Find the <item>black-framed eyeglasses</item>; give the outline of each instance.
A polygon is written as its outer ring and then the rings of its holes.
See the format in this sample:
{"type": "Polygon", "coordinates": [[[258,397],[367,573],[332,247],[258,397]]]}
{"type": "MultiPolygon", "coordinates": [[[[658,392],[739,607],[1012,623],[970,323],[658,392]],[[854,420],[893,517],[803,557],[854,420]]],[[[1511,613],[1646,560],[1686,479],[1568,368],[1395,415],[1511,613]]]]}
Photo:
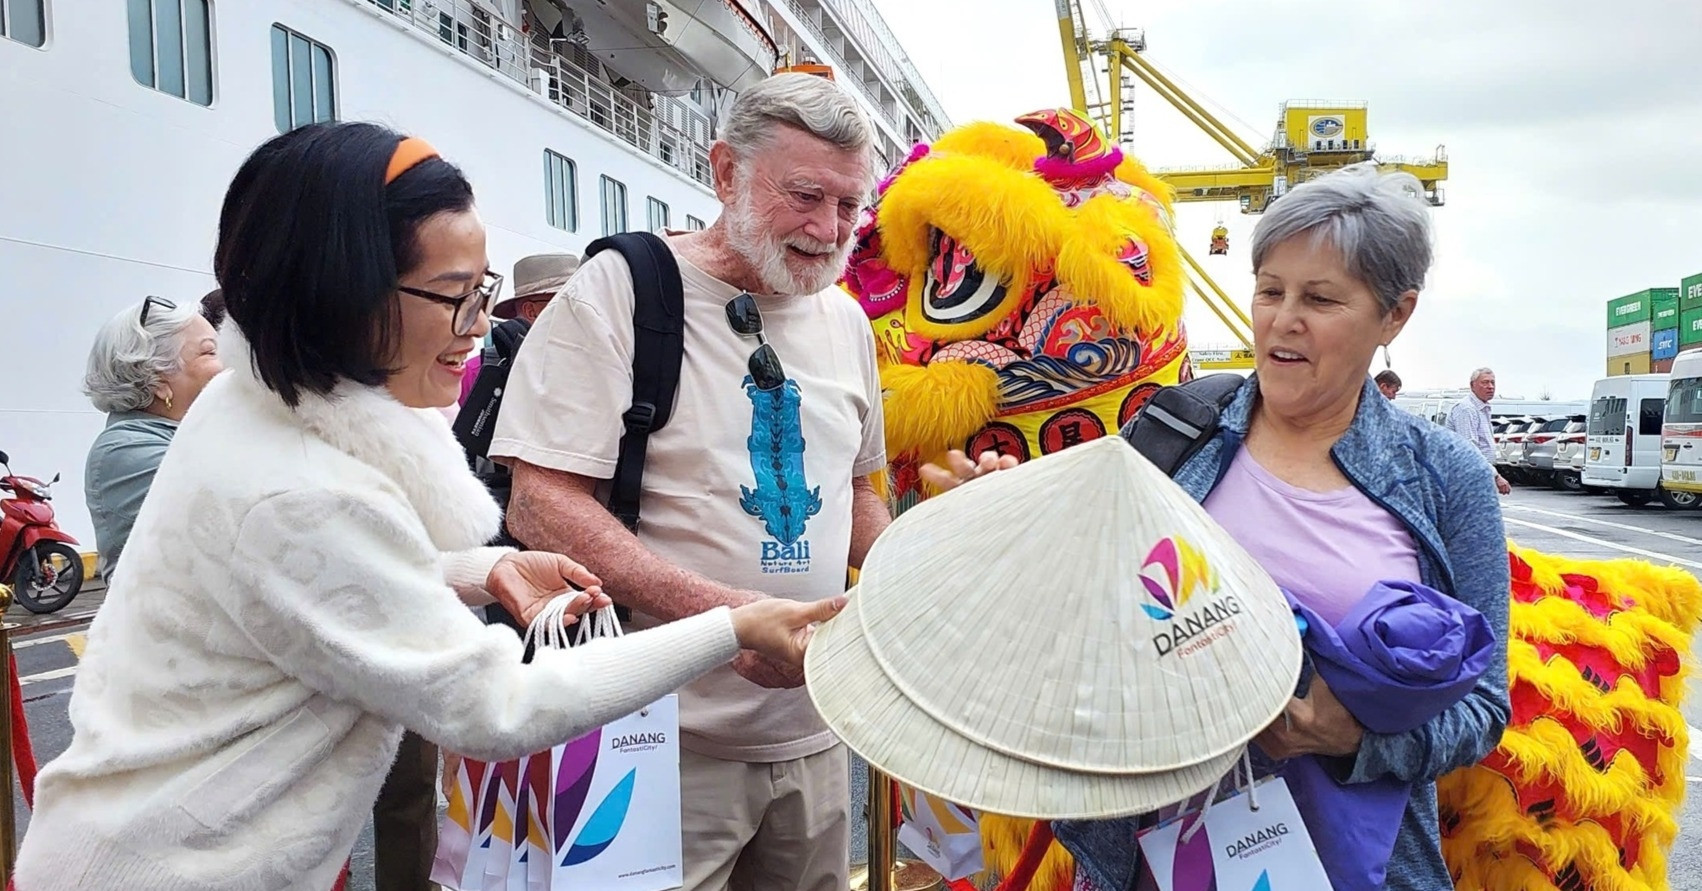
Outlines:
{"type": "Polygon", "coordinates": [[[787,378],[780,360],[763,333],[763,322],[759,307],[754,297],[747,292],[738,295],[726,304],[725,309],[729,325],[737,334],[756,338],[760,344],[748,359],[748,369],[754,383],[762,391],[772,391],[781,387],[787,378]]]}
{"type": "Polygon", "coordinates": [[[167,311],[175,311],[177,308],[176,304],[166,299],[150,295],[145,298],[140,311],[139,324],[145,328],[149,317],[150,310],[156,305],[167,311]]]}
{"type": "Polygon", "coordinates": [[[452,331],[457,336],[465,336],[473,330],[480,315],[487,312],[500,292],[504,277],[499,274],[487,271],[481,283],[463,294],[452,297],[420,289],[399,285],[397,291],[454,308],[452,331]]]}

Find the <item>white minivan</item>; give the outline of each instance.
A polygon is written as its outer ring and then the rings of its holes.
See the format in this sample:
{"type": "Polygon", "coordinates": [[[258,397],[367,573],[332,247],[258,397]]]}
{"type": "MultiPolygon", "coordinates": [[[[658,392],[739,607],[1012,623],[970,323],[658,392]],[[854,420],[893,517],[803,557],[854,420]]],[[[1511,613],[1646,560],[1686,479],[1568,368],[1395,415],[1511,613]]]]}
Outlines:
{"type": "Polygon", "coordinates": [[[1662,484],[1665,488],[1688,495],[1693,499],[1702,500],[1702,349],[1693,349],[1679,354],[1673,361],[1663,424],[1661,467],[1662,484]]]}
{"type": "Polygon", "coordinates": [[[1587,453],[1582,478],[1584,486],[1607,489],[1627,505],[1641,506],[1658,497],[1669,507],[1684,509],[1697,506],[1697,494],[1662,486],[1662,428],[1669,376],[1665,374],[1609,376],[1594,383],[1586,430],[1587,453]]]}

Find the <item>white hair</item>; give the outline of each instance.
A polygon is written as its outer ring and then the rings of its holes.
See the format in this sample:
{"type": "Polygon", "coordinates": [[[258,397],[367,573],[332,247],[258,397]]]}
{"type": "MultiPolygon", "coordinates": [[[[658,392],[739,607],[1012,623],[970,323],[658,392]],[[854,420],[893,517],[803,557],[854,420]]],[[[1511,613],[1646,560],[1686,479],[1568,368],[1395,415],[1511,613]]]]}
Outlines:
{"type": "Polygon", "coordinates": [[[794,127],[846,151],[859,151],[868,156],[872,188],[874,131],[868,119],[849,93],[831,81],[811,74],[787,73],[767,78],[740,94],[730,110],[721,131],[721,139],[745,161],[769,146],[777,134],[777,125],[794,127]]]}
{"type": "Polygon", "coordinates": [[[200,313],[195,305],[170,308],[156,301],[149,308],[146,326],[140,321],[145,301],[127,307],[109,319],[98,332],[88,357],[83,389],[97,410],[107,413],[138,411],[150,405],[163,378],[181,369],[184,334],[200,313]]]}
{"type": "Polygon", "coordinates": [[[1470,383],[1474,384],[1484,377],[1494,373],[1492,369],[1487,367],[1480,367],[1473,371],[1469,379],[1470,383]]]}
{"type": "Polygon", "coordinates": [[[1405,173],[1380,174],[1373,161],[1352,165],[1300,185],[1272,204],[1259,222],[1252,237],[1252,259],[1255,272],[1273,248],[1298,236],[1308,236],[1337,250],[1347,271],[1372,289],[1385,313],[1393,309],[1404,292],[1421,290],[1433,255],[1429,211],[1422,202],[1422,186],[1416,178],[1405,173]]]}

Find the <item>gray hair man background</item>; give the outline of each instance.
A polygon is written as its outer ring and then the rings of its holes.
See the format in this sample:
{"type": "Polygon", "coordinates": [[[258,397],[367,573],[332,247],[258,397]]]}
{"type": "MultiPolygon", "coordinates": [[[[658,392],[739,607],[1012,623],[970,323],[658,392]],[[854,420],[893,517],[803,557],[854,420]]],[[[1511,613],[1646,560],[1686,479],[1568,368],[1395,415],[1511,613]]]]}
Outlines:
{"type": "MultiPolygon", "coordinates": [[[[633,286],[624,259],[612,249],[591,257],[541,314],[512,371],[490,453],[514,469],[508,529],[530,547],[559,551],[590,567],[616,602],[633,609],[635,629],[772,596],[811,601],[836,596],[890,518],[868,477],[886,467],[881,397],[872,331],[859,307],[835,287],[853,243],[853,229],[876,180],[870,126],[850,96],[825,78],[797,74],[773,76],[738,97],[709,156],[722,215],[705,231],[664,233],[680,267],[685,299],[684,357],[676,406],[670,424],[650,437],[642,487],[643,522],[635,536],[598,499],[598,485],[612,476],[632,388],[633,286]]],[[[680,692],[684,888],[841,891],[848,886],[849,754],[817,715],[796,673],[748,652],[680,692]]]]}
{"type": "MultiPolygon", "coordinates": [[[[1470,381],[1470,394],[1450,410],[1445,426],[1471,443],[1485,458],[1493,469],[1495,462],[1490,403],[1496,391],[1495,373],[1489,368],[1484,367],[1473,371],[1470,381]]],[[[1502,495],[1510,494],[1510,484],[1497,472],[1495,478],[1496,490],[1502,495]]]]}

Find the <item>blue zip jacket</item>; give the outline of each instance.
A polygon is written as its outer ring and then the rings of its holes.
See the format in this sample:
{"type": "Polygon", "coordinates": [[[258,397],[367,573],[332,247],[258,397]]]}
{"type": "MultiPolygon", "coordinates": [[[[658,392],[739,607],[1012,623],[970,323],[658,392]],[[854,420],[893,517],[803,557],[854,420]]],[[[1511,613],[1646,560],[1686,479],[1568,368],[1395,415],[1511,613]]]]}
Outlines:
{"type": "MultiPolygon", "coordinates": [[[[1412,783],[1413,789],[1389,863],[1385,887],[1391,891],[1453,891],[1453,883],[1441,856],[1435,780],[1450,771],[1474,764],[1494,750],[1510,717],[1506,659],[1510,582],[1508,552],[1493,471],[1482,456],[1457,435],[1394,407],[1367,377],[1352,425],[1330,451],[1335,464],[1356,488],[1405,524],[1417,545],[1422,582],[1482,612],[1497,635],[1490,669],[1463,699],[1419,729],[1402,734],[1365,734],[1357,757],[1325,760],[1342,783],[1353,784],[1389,777],[1412,783]]],[[[1172,476],[1193,499],[1202,503],[1228,470],[1245,438],[1258,394],[1257,376],[1250,376],[1221,416],[1218,432],[1172,476]]],[[[1119,891],[1130,886],[1135,858],[1131,824],[1123,821],[1071,822],[1057,824],[1058,838],[1101,886],[1119,891]]],[[[1310,826],[1312,833],[1331,831],[1329,826],[1310,826]]]]}

